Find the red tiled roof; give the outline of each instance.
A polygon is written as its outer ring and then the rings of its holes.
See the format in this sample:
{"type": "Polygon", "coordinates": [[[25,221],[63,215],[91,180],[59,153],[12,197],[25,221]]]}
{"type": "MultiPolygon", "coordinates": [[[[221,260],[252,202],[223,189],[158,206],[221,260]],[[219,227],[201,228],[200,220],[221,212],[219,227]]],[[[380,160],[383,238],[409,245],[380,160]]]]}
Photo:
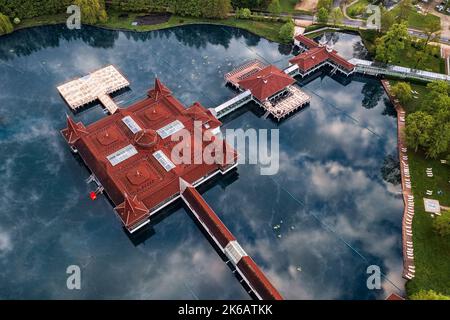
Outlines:
{"type": "Polygon", "coordinates": [[[329,52],[329,57],[334,63],[338,64],[348,70],[352,70],[355,66],[339,55],[336,51],[331,51],[333,52],[329,52]]]}
{"type": "Polygon", "coordinates": [[[189,204],[192,208],[199,216],[200,220],[205,224],[208,229],[217,240],[222,248],[223,250],[230,241],[236,240],[232,233],[228,229],[203,198],[192,186],[188,186],[183,193],[183,197],[187,200],[189,204]]]}
{"type": "Polygon", "coordinates": [[[263,300],[284,300],[280,294],[277,290],[271,283],[260,269],[256,264],[250,256],[245,256],[236,264],[239,269],[249,281],[259,295],[260,295],[263,300]]]}
{"type": "Polygon", "coordinates": [[[405,300],[404,298],[395,293],[391,293],[386,299],[387,300],[405,300]]]}
{"type": "MultiPolygon", "coordinates": [[[[228,229],[220,219],[194,187],[187,185],[182,194],[184,198],[194,212],[198,215],[200,222],[206,226],[207,230],[217,241],[221,247],[222,251],[232,241],[236,240],[233,234],[228,229]]],[[[249,282],[253,289],[265,300],[282,300],[282,297],[256,264],[249,256],[245,255],[238,262],[236,266],[242,273],[249,282]]]]}
{"type": "Polygon", "coordinates": [[[272,65],[270,65],[261,70],[249,77],[244,79],[239,82],[239,86],[243,88],[251,91],[252,95],[258,99],[259,101],[263,101],[286,88],[288,86],[295,83],[295,79],[285,73],[276,67],[272,65]]]}
{"type": "MultiPolygon", "coordinates": [[[[204,161],[200,164],[193,162],[194,152],[190,147],[191,164],[175,164],[175,168],[166,171],[162,165],[152,154],[157,151],[161,151],[173,162],[177,162],[172,159],[172,150],[180,141],[172,141],[170,137],[162,138],[155,131],[176,120],[182,123],[185,129],[190,132],[192,141],[185,141],[188,145],[193,146],[194,136],[194,124],[193,117],[188,114],[184,106],[172,96],[169,90],[156,79],[154,89],[150,90],[147,98],[126,108],[119,108],[117,112],[98,121],[86,127],[81,123],[75,124],[69,117],[68,122],[68,128],[62,130],[62,134],[70,145],[75,147],[88,168],[94,173],[112,201],[119,209],[125,198],[125,194],[147,208],[149,213],[160,207],[167,200],[179,194],[179,184],[178,180],[181,175],[185,181],[192,183],[221,169],[228,165],[219,161],[209,164],[204,161]],[[124,160],[113,166],[107,157],[129,145],[133,145],[137,152],[124,160]],[[130,116],[142,130],[133,133],[122,120],[126,116],[130,116]]],[[[214,117],[208,110],[199,104],[194,106],[196,118],[201,122],[201,131],[207,132],[220,126],[221,122],[214,117]]],[[[132,218],[125,216],[121,216],[124,225],[130,230],[147,218],[147,214],[141,210],[132,218]]],[[[234,149],[227,145],[226,153],[235,153],[234,149]]],[[[221,139],[215,136],[215,143],[222,143],[221,139]]],[[[203,148],[209,145],[210,141],[203,141],[203,148]]]]}
{"type": "Polygon", "coordinates": [[[297,40],[301,43],[306,47],[309,49],[314,48],[319,46],[319,44],[313,40],[303,35],[299,34],[300,35],[295,36],[296,41],[297,40]]]}
{"type": "Polygon", "coordinates": [[[302,71],[306,71],[322,63],[328,59],[328,53],[325,47],[315,47],[305,52],[300,54],[289,60],[289,62],[293,64],[297,64],[302,71]]]}
{"type": "Polygon", "coordinates": [[[166,95],[171,94],[171,91],[165,86],[160,82],[158,78],[156,78],[154,88],[148,91],[148,95],[149,97],[155,99],[153,100],[157,100],[162,96],[166,95]]]}
{"type": "Polygon", "coordinates": [[[338,54],[336,50],[327,51],[326,47],[316,47],[300,54],[289,60],[290,64],[297,64],[302,71],[307,71],[316,66],[328,60],[350,71],[354,68],[354,65],[350,63],[345,59],[338,54]]]}

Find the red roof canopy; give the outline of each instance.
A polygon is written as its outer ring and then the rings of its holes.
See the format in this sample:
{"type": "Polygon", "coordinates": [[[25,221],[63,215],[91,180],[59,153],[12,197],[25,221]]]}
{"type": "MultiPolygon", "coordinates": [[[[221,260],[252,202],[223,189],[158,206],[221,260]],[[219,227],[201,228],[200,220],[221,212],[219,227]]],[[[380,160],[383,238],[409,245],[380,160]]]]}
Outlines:
{"type": "MultiPolygon", "coordinates": [[[[154,89],[150,90],[147,98],[126,108],[119,108],[117,112],[86,127],[80,122],[76,123],[68,117],[68,127],[61,132],[69,144],[75,147],[85,163],[95,175],[114,204],[123,224],[130,230],[148,218],[149,213],[159,209],[165,202],[179,193],[179,176],[191,184],[230,165],[224,161],[216,160],[216,163],[208,164],[203,161],[200,165],[194,162],[194,149],[189,147],[194,146],[194,120],[203,133],[212,135],[211,130],[220,126],[221,122],[212,115],[208,110],[198,103],[186,108],[172,96],[170,91],[156,79],[154,89]],[[191,140],[180,139],[190,150],[191,163],[178,164],[172,157],[172,149],[181,141],[172,141],[171,135],[181,127],[190,132],[191,140]],[[168,134],[164,139],[158,132],[159,128],[168,134]],[[115,158],[115,165],[110,159],[115,158]]],[[[225,143],[224,156],[235,160],[237,155],[233,148],[225,143]]],[[[217,136],[214,143],[224,143],[217,136]]],[[[203,149],[211,142],[203,141],[203,149]]]]}
{"type": "Polygon", "coordinates": [[[243,88],[251,91],[252,95],[260,101],[263,101],[286,88],[288,86],[296,82],[292,77],[286,74],[275,66],[271,65],[259,71],[253,75],[240,81],[239,86],[243,88]]]}
{"type": "Polygon", "coordinates": [[[300,35],[295,36],[295,39],[301,43],[304,46],[309,49],[314,48],[319,46],[319,44],[312,39],[309,38],[303,35],[299,34],[300,35]]]}
{"type": "Polygon", "coordinates": [[[320,47],[315,47],[307,51],[300,54],[289,60],[290,64],[297,64],[302,71],[307,71],[324,62],[328,60],[348,70],[349,71],[353,69],[354,65],[350,63],[345,59],[338,54],[336,50],[332,50],[328,51],[326,47],[318,46],[320,47]]]}

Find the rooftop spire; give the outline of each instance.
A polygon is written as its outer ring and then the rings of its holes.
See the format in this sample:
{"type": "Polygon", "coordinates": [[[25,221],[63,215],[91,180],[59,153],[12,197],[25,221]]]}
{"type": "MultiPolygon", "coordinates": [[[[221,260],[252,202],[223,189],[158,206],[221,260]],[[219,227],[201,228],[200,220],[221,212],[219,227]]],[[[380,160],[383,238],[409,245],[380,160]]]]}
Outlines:
{"type": "Polygon", "coordinates": [[[118,205],[115,209],[122,219],[125,225],[128,226],[129,222],[134,220],[135,216],[141,216],[149,211],[147,208],[140,200],[138,200],[136,194],[134,197],[128,196],[128,194],[124,192],[124,202],[118,205]]]}
{"type": "Polygon", "coordinates": [[[88,134],[87,130],[81,122],[77,123],[75,123],[73,119],[68,115],[67,116],[67,128],[61,131],[69,144],[73,144],[84,134],[88,134]]]}
{"type": "Polygon", "coordinates": [[[162,96],[164,96],[170,94],[171,92],[168,88],[161,83],[158,78],[155,78],[155,81],[154,88],[149,91],[149,96],[154,99],[157,100],[162,96]]]}

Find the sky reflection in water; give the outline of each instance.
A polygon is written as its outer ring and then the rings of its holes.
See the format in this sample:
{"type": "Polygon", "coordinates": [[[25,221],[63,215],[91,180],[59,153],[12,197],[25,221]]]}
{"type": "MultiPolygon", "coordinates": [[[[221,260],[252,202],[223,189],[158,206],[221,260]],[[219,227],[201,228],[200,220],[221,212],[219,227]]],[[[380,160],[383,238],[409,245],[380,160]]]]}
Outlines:
{"type": "MultiPolygon", "coordinates": [[[[291,54],[289,46],[278,45],[241,30],[215,26],[190,26],[141,34],[107,31],[85,27],[80,31],[70,31],[59,25],[25,30],[0,38],[0,177],[3,182],[0,187],[0,298],[34,298],[249,299],[247,294],[183,208],[176,206],[155,223],[144,241],[136,246],[123,231],[110,203],[103,197],[93,202],[87,197],[91,187],[84,182],[89,172],[72,155],[59,133],[64,126],[67,109],[55,88],[59,84],[108,64],[115,64],[130,81],[132,90],[115,99],[125,105],[143,96],[157,75],[185,105],[197,100],[206,106],[215,106],[236,94],[224,86],[223,74],[246,60],[257,58],[285,67],[291,54]],[[66,266],[78,263],[82,269],[82,291],[66,290],[66,266]]],[[[286,298],[362,299],[383,298],[397,288],[384,278],[383,290],[371,291],[366,288],[366,267],[377,263],[393,284],[402,289],[400,235],[402,203],[398,195],[399,186],[384,181],[382,168],[389,157],[396,157],[396,128],[395,115],[378,80],[354,77],[352,82],[320,75],[301,85],[312,95],[311,106],[280,124],[259,117],[262,113],[253,105],[246,112],[228,119],[223,128],[280,128],[280,172],[274,176],[260,176],[258,166],[243,165],[238,168],[238,174],[218,181],[201,190],[209,203],[286,298]]],[[[100,107],[94,106],[75,117],[89,124],[104,116],[100,107]]],[[[339,45],[346,48],[359,41],[353,36],[339,34],[339,45]]]]}

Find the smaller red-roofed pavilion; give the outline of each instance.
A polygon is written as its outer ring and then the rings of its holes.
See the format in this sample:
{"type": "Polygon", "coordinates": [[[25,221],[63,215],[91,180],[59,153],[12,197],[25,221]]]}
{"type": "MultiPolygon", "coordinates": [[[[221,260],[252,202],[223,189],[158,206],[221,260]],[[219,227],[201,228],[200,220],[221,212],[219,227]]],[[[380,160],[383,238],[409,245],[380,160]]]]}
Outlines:
{"type": "Polygon", "coordinates": [[[253,96],[261,102],[269,99],[285,91],[287,87],[295,83],[295,79],[288,75],[283,72],[283,71],[272,65],[270,65],[257,72],[251,76],[239,81],[239,86],[244,89],[250,90],[253,96]]]}

